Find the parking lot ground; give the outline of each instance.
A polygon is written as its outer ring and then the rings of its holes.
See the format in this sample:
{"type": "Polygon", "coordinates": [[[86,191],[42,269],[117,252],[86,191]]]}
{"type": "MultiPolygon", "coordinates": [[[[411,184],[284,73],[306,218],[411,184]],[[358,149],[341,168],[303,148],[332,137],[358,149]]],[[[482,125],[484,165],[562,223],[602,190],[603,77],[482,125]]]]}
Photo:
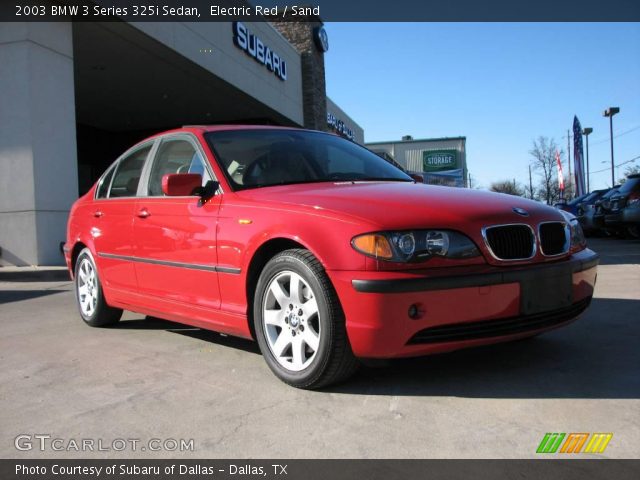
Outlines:
{"type": "Polygon", "coordinates": [[[394,361],[383,367],[365,367],[350,382],[319,392],[301,391],[282,384],[272,375],[252,342],[129,313],[116,328],[94,329],[85,326],[77,314],[71,283],[63,276],[23,278],[0,268],[0,458],[141,458],[532,458],[545,432],[612,432],[614,436],[602,457],[640,459],[640,240],[592,239],[589,246],[602,255],[595,297],[590,309],[574,324],[529,340],[428,357],[394,361]],[[37,441],[31,451],[16,451],[14,440],[19,434],[44,434],[68,440],[101,439],[110,448],[114,439],[141,439],[137,451],[40,451],[37,441]],[[193,451],[141,451],[148,439],[194,439],[193,451]]]}

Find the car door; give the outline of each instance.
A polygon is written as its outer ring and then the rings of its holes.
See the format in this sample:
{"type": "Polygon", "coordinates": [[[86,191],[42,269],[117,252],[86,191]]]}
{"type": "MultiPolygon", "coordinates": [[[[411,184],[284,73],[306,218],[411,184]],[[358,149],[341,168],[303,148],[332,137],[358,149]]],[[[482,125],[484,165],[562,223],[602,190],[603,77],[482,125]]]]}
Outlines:
{"type": "Polygon", "coordinates": [[[107,289],[114,294],[121,292],[134,292],[138,289],[134,266],[133,221],[139,185],[145,163],[151,152],[155,142],[151,141],[136,147],[122,156],[103,176],[96,190],[95,200],[88,214],[92,216],[92,227],[90,233],[93,239],[100,276],[107,289]]]}
{"type": "Polygon", "coordinates": [[[165,196],[162,191],[162,177],[167,174],[186,173],[200,173],[203,177],[203,185],[213,178],[210,168],[206,162],[204,153],[195,138],[189,135],[182,134],[162,138],[144,176],[146,185],[145,195],[137,200],[134,218],[134,233],[137,262],[135,267],[140,293],[149,298],[159,298],[189,306],[195,305],[211,309],[219,309],[220,299],[217,271],[216,227],[221,195],[216,195],[204,203],[199,196],[171,197],[165,196]]]}

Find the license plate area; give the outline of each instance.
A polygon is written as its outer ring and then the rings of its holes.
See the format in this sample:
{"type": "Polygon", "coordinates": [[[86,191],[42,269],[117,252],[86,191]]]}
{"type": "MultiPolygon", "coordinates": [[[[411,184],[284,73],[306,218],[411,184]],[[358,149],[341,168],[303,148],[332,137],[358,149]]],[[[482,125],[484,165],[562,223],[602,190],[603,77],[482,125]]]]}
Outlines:
{"type": "Polygon", "coordinates": [[[551,311],[571,306],[573,302],[572,271],[568,269],[561,269],[550,275],[549,272],[537,274],[534,274],[520,282],[521,292],[520,299],[521,297],[520,310],[522,315],[531,315],[543,312],[551,311]]]}

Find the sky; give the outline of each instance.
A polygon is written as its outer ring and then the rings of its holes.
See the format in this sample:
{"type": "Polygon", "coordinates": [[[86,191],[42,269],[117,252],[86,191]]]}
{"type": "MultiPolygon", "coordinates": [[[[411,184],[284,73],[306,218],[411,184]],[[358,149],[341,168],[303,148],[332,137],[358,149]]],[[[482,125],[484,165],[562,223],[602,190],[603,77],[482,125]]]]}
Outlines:
{"type": "MultiPolygon", "coordinates": [[[[583,127],[594,128],[589,138],[591,188],[606,188],[611,183],[609,121],[602,113],[607,107],[616,106],[621,110],[613,119],[615,165],[640,156],[640,23],[326,23],[330,46],[325,56],[327,95],[364,128],[366,142],[399,140],[404,134],[419,138],[467,136],[467,164],[474,183],[486,189],[495,181],[510,179],[528,184],[529,153],[533,139],[542,136],[554,138],[563,151],[567,150],[567,129],[572,129],[573,117],[577,115],[583,127]]],[[[640,158],[616,169],[615,179],[622,177],[626,165],[640,165],[640,158]]]]}

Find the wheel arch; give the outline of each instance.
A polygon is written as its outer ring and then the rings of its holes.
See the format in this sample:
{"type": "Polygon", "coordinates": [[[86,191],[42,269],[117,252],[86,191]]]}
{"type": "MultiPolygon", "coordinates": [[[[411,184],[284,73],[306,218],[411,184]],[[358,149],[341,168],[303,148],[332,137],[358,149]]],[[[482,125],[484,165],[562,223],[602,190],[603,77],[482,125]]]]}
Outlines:
{"type": "Polygon", "coordinates": [[[291,249],[305,249],[312,253],[322,263],[320,259],[312,249],[299,241],[285,237],[276,237],[268,240],[261,244],[254,252],[248,264],[245,287],[246,291],[247,307],[247,321],[252,337],[256,338],[253,319],[253,306],[255,290],[261,272],[268,261],[280,252],[291,249]]]}
{"type": "Polygon", "coordinates": [[[87,245],[83,241],[79,240],[74,244],[72,249],[70,258],[71,260],[71,273],[73,277],[75,274],[75,270],[78,257],[80,253],[83,249],[87,248],[87,245]]]}

